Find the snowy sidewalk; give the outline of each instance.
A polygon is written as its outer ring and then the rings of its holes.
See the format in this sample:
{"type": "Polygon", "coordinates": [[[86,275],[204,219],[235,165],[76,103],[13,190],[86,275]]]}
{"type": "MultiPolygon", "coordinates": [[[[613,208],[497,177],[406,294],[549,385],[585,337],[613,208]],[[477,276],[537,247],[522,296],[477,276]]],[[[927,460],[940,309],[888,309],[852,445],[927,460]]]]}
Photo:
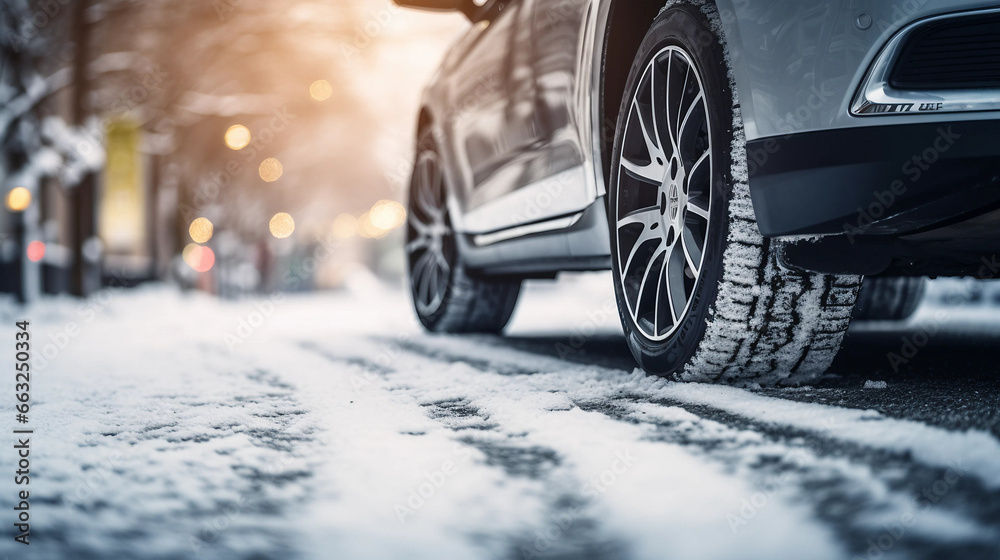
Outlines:
{"type": "MultiPolygon", "coordinates": [[[[420,332],[401,293],[373,286],[347,293],[289,296],[255,302],[229,303],[159,287],[104,294],[85,303],[62,299],[3,313],[0,339],[14,340],[14,319],[30,318],[37,359],[33,378],[32,537],[31,549],[4,540],[0,552],[15,558],[457,558],[929,558],[946,554],[988,558],[1000,552],[1000,440],[984,430],[960,431],[871,411],[803,402],[776,393],[666,382],[623,368],[560,358],[583,349],[588,339],[621,336],[603,283],[579,282],[529,293],[507,341],[493,337],[433,337],[420,332]],[[560,332],[549,353],[518,349],[517,339],[541,332],[560,332]]],[[[14,496],[14,486],[5,475],[4,496],[14,496]]],[[[10,435],[1,462],[9,465],[10,435]]],[[[2,358],[12,364],[12,343],[2,358]]],[[[13,417],[12,400],[2,410],[13,417]]]]}

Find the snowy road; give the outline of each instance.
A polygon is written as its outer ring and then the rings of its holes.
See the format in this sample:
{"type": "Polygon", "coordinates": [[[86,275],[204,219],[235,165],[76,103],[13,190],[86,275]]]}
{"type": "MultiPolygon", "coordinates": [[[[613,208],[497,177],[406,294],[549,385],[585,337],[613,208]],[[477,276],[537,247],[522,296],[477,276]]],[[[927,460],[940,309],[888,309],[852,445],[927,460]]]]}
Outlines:
{"type": "MultiPolygon", "coordinates": [[[[228,303],[160,288],[104,292],[90,302],[48,301],[26,310],[3,307],[0,335],[4,363],[13,363],[14,319],[31,319],[36,358],[32,389],[31,546],[22,547],[6,532],[0,554],[13,558],[463,559],[858,558],[1000,558],[1000,313],[984,307],[953,309],[926,306],[909,325],[861,325],[853,329],[831,377],[810,388],[746,389],[666,382],[637,374],[616,323],[609,281],[598,275],[531,287],[506,338],[429,336],[418,330],[403,294],[366,284],[342,294],[291,296],[275,301],[228,303]]],[[[5,471],[0,522],[10,528],[15,487],[5,471]]],[[[8,435],[0,452],[0,465],[11,470],[13,437],[8,435]]],[[[14,416],[12,395],[2,405],[9,433],[14,416]]]]}

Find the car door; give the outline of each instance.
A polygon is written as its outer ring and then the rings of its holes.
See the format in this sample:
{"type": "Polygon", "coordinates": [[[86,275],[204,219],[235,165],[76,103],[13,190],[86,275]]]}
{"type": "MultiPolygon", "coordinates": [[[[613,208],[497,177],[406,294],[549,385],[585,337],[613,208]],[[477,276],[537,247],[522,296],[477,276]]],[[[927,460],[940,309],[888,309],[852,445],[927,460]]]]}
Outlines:
{"type": "Polygon", "coordinates": [[[497,144],[505,150],[490,166],[480,167],[474,179],[466,210],[479,231],[490,231],[562,216],[585,209],[596,197],[596,191],[584,170],[587,159],[580,123],[586,117],[590,94],[588,66],[591,58],[586,56],[591,0],[518,0],[506,15],[510,42],[504,77],[506,96],[502,122],[497,129],[497,144]]]}
{"type": "Polygon", "coordinates": [[[511,43],[519,0],[509,1],[496,0],[486,7],[488,17],[476,23],[450,51],[442,70],[448,78],[444,82],[445,90],[438,100],[443,102],[437,116],[454,163],[452,182],[462,214],[467,211],[477,185],[506,164],[514,150],[506,141],[506,110],[509,103],[508,78],[512,55],[511,43]]]}

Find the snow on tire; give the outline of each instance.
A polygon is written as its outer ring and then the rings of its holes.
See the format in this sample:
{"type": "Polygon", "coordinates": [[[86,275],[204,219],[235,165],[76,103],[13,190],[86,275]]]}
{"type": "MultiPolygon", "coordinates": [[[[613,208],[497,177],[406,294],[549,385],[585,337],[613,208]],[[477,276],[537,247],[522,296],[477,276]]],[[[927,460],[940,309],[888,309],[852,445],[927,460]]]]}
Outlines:
{"type": "Polygon", "coordinates": [[[745,137],[737,92],[733,81],[718,12],[712,4],[697,2],[670,2],[654,20],[637,53],[620,112],[612,164],[609,203],[614,278],[621,319],[632,353],[647,372],[692,381],[743,384],[802,384],[825,372],[838,352],[860,287],[861,277],[802,273],[785,269],[778,263],[779,244],[760,235],[750,197],[745,137]],[[704,242],[698,246],[699,218],[703,214],[707,222],[704,242]],[[671,260],[675,246],[684,256],[684,264],[671,260]],[[659,116],[657,92],[663,92],[665,111],[659,116]],[[698,186],[708,172],[710,187],[698,186]],[[656,179],[662,166],[664,175],[658,186],[656,179]],[[710,192],[708,205],[700,192],[710,192]],[[677,300],[684,296],[683,314],[677,300]]]}

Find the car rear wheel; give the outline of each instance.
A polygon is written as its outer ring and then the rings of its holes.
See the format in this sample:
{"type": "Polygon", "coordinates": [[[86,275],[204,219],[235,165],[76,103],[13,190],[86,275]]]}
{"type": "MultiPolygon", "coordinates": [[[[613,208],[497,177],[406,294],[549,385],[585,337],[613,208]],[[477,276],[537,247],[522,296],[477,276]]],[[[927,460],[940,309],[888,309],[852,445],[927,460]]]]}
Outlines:
{"type": "Polygon", "coordinates": [[[421,324],[430,331],[448,333],[496,333],[502,331],[512,315],[520,291],[521,281],[514,279],[495,279],[478,277],[470,273],[463,264],[447,207],[447,189],[440,156],[432,137],[428,132],[420,137],[409,194],[406,251],[409,283],[414,307],[421,324]]]}
{"type": "Polygon", "coordinates": [[[923,298],[926,287],[926,279],[922,277],[878,277],[876,278],[865,278],[859,294],[854,312],[854,318],[861,320],[873,320],[902,321],[913,315],[923,298]]]}
{"type": "Polygon", "coordinates": [[[730,78],[714,8],[679,3],[659,13],[636,54],[618,121],[609,192],[610,229],[615,287],[621,319],[632,353],[647,372],[694,381],[722,381],[738,383],[803,383],[826,371],[836,354],[849,323],[861,277],[792,272],[781,267],[777,261],[778,244],[759,235],[750,198],[742,121],[730,78]]]}

